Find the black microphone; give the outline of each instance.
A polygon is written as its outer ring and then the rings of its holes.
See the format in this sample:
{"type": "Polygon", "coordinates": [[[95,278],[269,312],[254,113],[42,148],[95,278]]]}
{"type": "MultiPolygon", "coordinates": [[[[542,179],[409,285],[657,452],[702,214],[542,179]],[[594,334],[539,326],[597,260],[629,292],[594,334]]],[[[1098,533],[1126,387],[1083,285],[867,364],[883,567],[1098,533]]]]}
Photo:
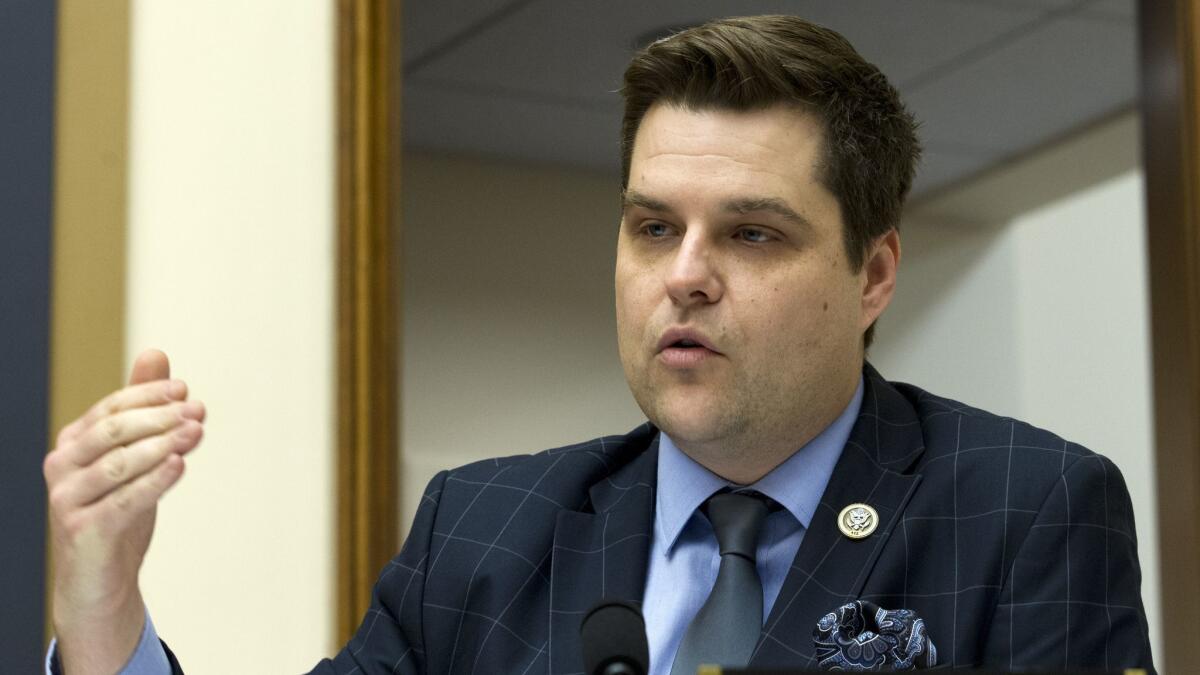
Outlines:
{"type": "Polygon", "coordinates": [[[603,599],[586,614],[580,627],[583,658],[586,675],[647,675],[649,662],[649,652],[644,620],[638,607],[619,600],[603,599]]]}

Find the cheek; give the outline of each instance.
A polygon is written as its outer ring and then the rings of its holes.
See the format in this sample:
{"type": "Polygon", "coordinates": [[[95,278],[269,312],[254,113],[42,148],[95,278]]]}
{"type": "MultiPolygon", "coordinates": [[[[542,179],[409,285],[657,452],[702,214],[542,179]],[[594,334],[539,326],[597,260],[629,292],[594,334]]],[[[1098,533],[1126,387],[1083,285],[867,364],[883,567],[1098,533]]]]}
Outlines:
{"type": "Polygon", "coordinates": [[[617,325],[619,336],[623,339],[633,339],[643,323],[651,305],[647,299],[647,285],[643,282],[639,282],[639,275],[624,275],[618,272],[615,284],[615,304],[617,325]]]}
{"type": "Polygon", "coordinates": [[[655,286],[655,280],[659,276],[654,266],[634,262],[619,262],[616,268],[614,284],[618,301],[630,304],[638,304],[645,301],[646,297],[652,293],[655,286]]]}
{"type": "Polygon", "coordinates": [[[615,285],[615,293],[616,309],[618,320],[625,316],[630,316],[636,313],[634,310],[636,305],[637,291],[635,285],[631,283],[628,279],[618,275],[615,285]]]}
{"type": "Polygon", "coordinates": [[[856,330],[860,313],[860,301],[853,283],[846,283],[840,279],[831,279],[827,276],[812,275],[800,282],[793,280],[787,284],[771,284],[766,293],[753,303],[758,325],[769,326],[779,341],[792,344],[803,343],[807,345],[845,339],[845,335],[856,330]]]}
{"type": "Polygon", "coordinates": [[[827,294],[822,298],[820,310],[821,322],[826,327],[826,331],[833,340],[844,340],[851,336],[859,330],[858,326],[861,314],[861,301],[854,289],[841,286],[829,289],[827,294]]]}
{"type": "Polygon", "coordinates": [[[615,300],[618,317],[623,313],[625,307],[628,303],[631,290],[631,281],[632,277],[627,268],[622,262],[621,256],[619,254],[614,276],[614,282],[615,300]]]}

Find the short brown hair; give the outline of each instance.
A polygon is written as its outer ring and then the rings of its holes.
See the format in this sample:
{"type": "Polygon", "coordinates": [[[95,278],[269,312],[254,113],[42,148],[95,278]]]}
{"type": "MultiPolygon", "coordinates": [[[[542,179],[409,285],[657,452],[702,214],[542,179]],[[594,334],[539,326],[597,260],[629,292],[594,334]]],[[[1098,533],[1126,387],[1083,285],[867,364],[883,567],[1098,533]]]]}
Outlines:
{"type": "MultiPolygon", "coordinates": [[[[824,155],[819,178],[839,202],[844,225],[844,246],[853,271],[861,270],[870,242],[898,225],[903,204],[910,188],[920,151],[916,122],[879,69],[863,59],[842,35],[796,16],[773,15],[720,19],[659,39],[637,52],[626,70],[621,92],[626,102],[621,135],[622,185],[627,188],[634,141],[642,118],[654,103],[667,103],[691,109],[756,110],[779,104],[795,105],[821,119],[825,133],[824,155]]],[[[863,336],[869,347],[874,326],[863,336]]]]}

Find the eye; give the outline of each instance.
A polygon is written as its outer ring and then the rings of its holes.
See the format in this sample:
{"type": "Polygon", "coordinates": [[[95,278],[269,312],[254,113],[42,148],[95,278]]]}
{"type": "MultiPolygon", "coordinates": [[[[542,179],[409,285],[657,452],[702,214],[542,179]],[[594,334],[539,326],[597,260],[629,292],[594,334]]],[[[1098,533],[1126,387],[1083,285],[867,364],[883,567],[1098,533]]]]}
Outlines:
{"type": "Polygon", "coordinates": [[[741,240],[750,243],[766,243],[772,239],[771,235],[763,229],[751,227],[746,227],[738,230],[735,236],[741,240]]]}
{"type": "Polygon", "coordinates": [[[651,221],[644,224],[642,228],[643,233],[652,238],[659,238],[667,236],[670,234],[670,229],[665,223],[651,221]]]}

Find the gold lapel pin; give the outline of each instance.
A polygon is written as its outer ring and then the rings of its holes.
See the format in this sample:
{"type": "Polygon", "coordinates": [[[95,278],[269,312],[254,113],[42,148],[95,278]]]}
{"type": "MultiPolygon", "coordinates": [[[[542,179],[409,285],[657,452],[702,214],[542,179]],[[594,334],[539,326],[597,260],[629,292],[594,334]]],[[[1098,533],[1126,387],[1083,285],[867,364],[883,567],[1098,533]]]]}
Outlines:
{"type": "Polygon", "coordinates": [[[871,506],[861,503],[854,503],[845,507],[838,516],[838,526],[843,535],[856,540],[868,537],[875,531],[878,525],[878,514],[871,506]]]}

